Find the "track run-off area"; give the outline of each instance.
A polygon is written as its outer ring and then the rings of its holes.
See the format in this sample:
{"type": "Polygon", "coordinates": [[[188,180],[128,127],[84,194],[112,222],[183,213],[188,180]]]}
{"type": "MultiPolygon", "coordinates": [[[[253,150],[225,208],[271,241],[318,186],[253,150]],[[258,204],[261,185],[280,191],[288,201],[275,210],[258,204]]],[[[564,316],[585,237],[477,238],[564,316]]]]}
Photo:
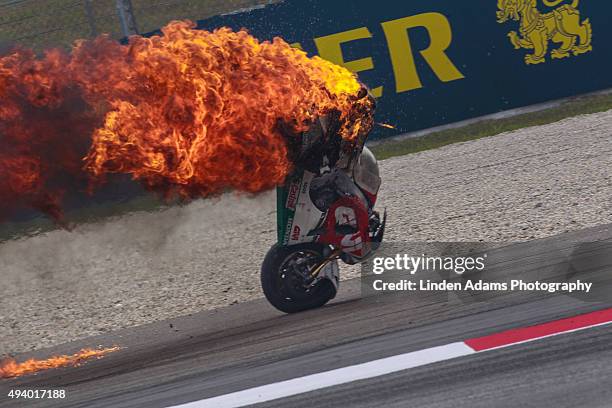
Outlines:
{"type": "MultiPolygon", "coordinates": [[[[138,212],[97,222],[78,225],[72,230],[55,230],[34,236],[0,243],[0,268],[3,278],[0,294],[0,355],[30,352],[76,340],[219,308],[263,298],[259,283],[260,264],[276,237],[276,200],[273,192],[255,197],[227,196],[153,212],[138,212]]],[[[382,186],[379,207],[388,210],[387,242],[523,242],[612,223],[612,181],[609,170],[612,166],[612,111],[569,118],[562,121],[381,161],[382,186]]],[[[359,268],[342,268],[341,277],[347,279],[359,277],[359,268]]]]}
{"type": "MultiPolygon", "coordinates": [[[[39,355],[58,354],[92,344],[118,344],[124,349],[84,365],[42,372],[36,375],[0,382],[0,407],[25,406],[23,401],[11,401],[4,397],[10,388],[63,388],[68,396],[65,400],[27,401],[27,407],[216,407],[253,405],[287,407],[335,406],[368,407],[375,406],[408,407],[509,407],[519,405],[572,407],[602,407],[612,400],[610,386],[612,347],[611,304],[605,299],[611,283],[610,264],[599,261],[589,266],[589,276],[601,290],[594,298],[573,297],[562,293],[514,292],[483,302],[463,302],[448,294],[412,297],[406,294],[362,296],[360,279],[344,281],[340,297],[322,309],[294,315],[283,315],[272,310],[263,299],[99,336],[41,351],[39,355]]],[[[499,248],[511,260],[500,273],[520,278],[528,271],[545,270],[558,262],[558,248],[572,248],[582,242],[612,243],[612,226],[607,225],[499,248]]]]}

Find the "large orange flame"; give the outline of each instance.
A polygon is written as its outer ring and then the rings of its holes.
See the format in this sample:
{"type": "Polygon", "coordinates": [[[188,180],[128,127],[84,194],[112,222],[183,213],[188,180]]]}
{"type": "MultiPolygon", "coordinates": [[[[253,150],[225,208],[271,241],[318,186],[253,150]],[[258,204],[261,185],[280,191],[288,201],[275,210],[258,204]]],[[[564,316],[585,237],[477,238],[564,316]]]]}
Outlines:
{"type": "Polygon", "coordinates": [[[0,156],[0,194],[47,211],[60,213],[56,205],[66,185],[55,181],[87,176],[91,186],[103,182],[110,173],[129,174],[148,188],[168,195],[177,194],[185,198],[204,197],[231,189],[248,192],[258,192],[282,183],[292,165],[288,159],[286,133],[279,130],[288,126],[296,133],[305,130],[315,117],[333,111],[339,111],[342,124],[340,135],[349,141],[370,130],[373,122],[371,100],[361,97],[362,87],[352,72],[317,57],[311,58],[278,37],[271,42],[260,42],[245,31],[234,32],[226,27],[212,32],[195,29],[191,22],[173,22],[163,29],[163,36],[129,38],[129,45],[122,45],[104,36],[91,41],[77,41],[69,56],[54,50],[37,59],[31,52],[18,50],[0,60],[0,143],[8,146],[0,156]],[[43,150],[50,145],[57,147],[48,152],[43,150]]]}
{"type": "Polygon", "coordinates": [[[56,356],[43,360],[30,359],[24,362],[19,363],[12,359],[0,361],[0,378],[12,378],[35,373],[44,370],[69,366],[77,366],[87,360],[95,358],[101,358],[106,355],[113,352],[117,351],[121,348],[116,346],[115,347],[100,349],[84,349],[72,355],[64,355],[56,356]]]}

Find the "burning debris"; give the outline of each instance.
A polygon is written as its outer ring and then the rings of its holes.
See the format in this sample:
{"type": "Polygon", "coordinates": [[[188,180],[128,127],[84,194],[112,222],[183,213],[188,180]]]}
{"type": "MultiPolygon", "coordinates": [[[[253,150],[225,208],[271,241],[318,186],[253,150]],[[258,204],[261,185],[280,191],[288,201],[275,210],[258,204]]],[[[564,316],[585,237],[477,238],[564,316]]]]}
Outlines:
{"type": "Polygon", "coordinates": [[[130,38],[129,45],[122,45],[105,36],[89,41],[77,41],[71,53],[65,54],[57,50],[48,51],[40,58],[30,51],[17,49],[0,59],[0,216],[24,207],[34,208],[60,219],[62,194],[76,185],[86,185],[91,190],[105,181],[109,174],[127,174],[150,190],[164,195],[190,199],[218,194],[230,189],[253,193],[269,189],[283,182],[291,167],[285,137],[279,128],[289,126],[296,132],[306,130],[313,118],[334,110],[339,112],[343,125],[340,134],[350,141],[365,127],[372,127],[372,107],[368,98],[358,98],[362,88],[355,75],[343,68],[316,57],[312,58],[277,37],[271,42],[260,42],[245,31],[234,32],[226,28],[210,32],[196,29],[190,22],[173,22],[163,29],[163,36],[130,38]]]}
{"type": "Polygon", "coordinates": [[[95,358],[98,359],[108,354],[119,350],[121,348],[116,346],[115,347],[100,349],[84,349],[72,355],[66,355],[56,356],[43,360],[30,359],[21,363],[17,363],[14,359],[9,359],[4,361],[0,361],[0,378],[13,378],[35,373],[45,370],[62,367],[71,366],[77,366],[88,360],[95,358]]]}

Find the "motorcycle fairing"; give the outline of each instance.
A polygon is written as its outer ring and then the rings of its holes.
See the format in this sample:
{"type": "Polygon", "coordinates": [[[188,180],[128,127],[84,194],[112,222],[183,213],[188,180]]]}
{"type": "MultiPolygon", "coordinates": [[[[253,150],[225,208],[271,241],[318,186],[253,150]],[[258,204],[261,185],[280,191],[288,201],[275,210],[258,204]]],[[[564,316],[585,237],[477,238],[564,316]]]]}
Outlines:
{"type": "Polygon", "coordinates": [[[309,192],[311,183],[316,174],[308,171],[301,171],[291,176],[287,184],[277,189],[277,194],[278,208],[277,219],[279,242],[282,245],[292,245],[309,242],[314,242],[317,237],[309,233],[322,221],[324,213],[319,210],[311,200],[309,192]]]}

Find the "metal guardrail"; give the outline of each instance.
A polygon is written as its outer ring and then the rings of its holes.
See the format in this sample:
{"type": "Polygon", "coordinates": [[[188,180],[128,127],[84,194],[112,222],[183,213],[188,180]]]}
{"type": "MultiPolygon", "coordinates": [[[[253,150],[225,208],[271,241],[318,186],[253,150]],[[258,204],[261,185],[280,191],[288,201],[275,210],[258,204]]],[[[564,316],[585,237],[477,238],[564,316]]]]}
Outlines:
{"type": "Polygon", "coordinates": [[[117,38],[132,34],[154,31],[172,20],[185,19],[197,20],[220,14],[273,2],[273,0],[4,0],[0,1],[0,52],[3,48],[19,45],[39,50],[50,47],[67,47],[76,39],[89,38],[105,33],[117,38]]]}

